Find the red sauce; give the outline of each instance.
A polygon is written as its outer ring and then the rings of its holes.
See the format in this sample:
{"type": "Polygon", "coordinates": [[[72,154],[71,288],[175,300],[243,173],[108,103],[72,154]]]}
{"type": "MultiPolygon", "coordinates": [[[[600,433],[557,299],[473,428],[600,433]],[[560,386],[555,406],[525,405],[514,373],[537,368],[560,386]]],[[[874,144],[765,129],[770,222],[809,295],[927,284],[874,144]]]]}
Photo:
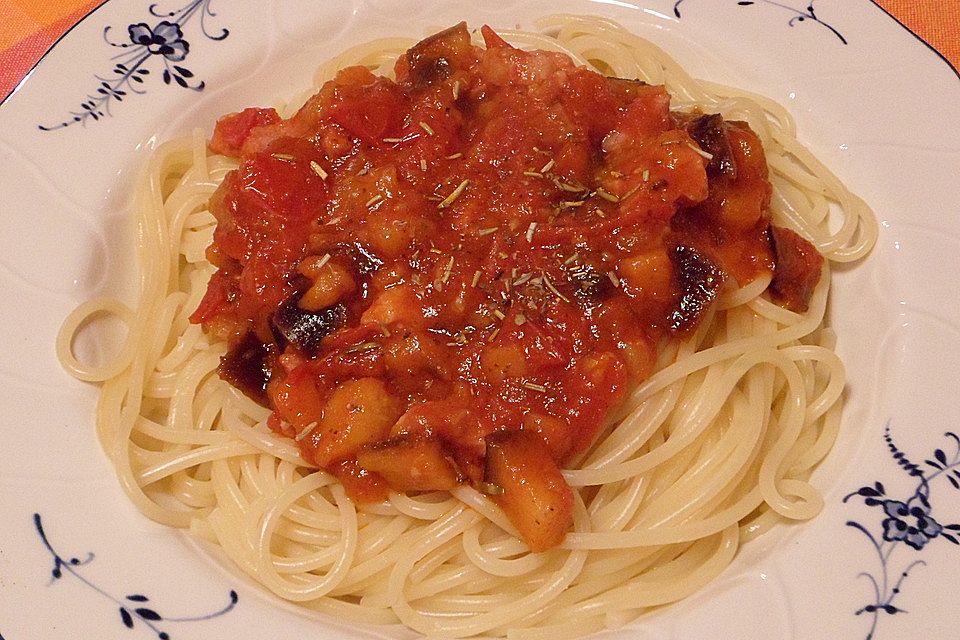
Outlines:
{"type": "MultiPolygon", "coordinates": [[[[555,469],[589,447],[629,389],[650,374],[660,343],[694,328],[727,279],[745,283],[774,267],[769,231],[767,167],[760,142],[748,126],[698,114],[672,114],[664,87],[599,76],[560,54],[515,50],[485,27],[486,48],[472,46],[463,23],[417,44],[396,62],[396,82],[355,67],[342,70],[287,121],[270,109],[249,109],[219,120],[210,148],[240,160],[209,204],[219,223],[208,255],[218,269],[193,320],[234,347],[220,372],[274,411],[270,424],[277,432],[297,438],[303,457],[341,476],[351,495],[360,500],[380,499],[388,486],[401,490],[445,489],[467,480],[499,497],[510,482],[486,460],[487,439],[497,432],[524,431],[538,434],[550,459],[532,466],[555,469]]],[[[518,452],[532,449],[499,440],[497,469],[513,469],[518,452]]],[[[520,527],[530,545],[545,549],[558,541],[554,532],[543,538],[520,527]]],[[[570,499],[554,479],[543,488],[562,508],[570,499]]],[[[517,524],[512,504],[503,497],[500,503],[517,524]]]]}

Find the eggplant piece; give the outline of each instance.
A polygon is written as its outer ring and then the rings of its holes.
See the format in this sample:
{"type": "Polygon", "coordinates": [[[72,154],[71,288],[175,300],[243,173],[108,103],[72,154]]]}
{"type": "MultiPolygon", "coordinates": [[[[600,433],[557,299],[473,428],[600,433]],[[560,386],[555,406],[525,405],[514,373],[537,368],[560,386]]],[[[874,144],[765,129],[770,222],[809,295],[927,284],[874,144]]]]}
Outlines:
{"type": "Polygon", "coordinates": [[[670,329],[676,332],[684,332],[695,327],[715,300],[725,280],[725,273],[708,257],[692,247],[679,245],[670,254],[679,291],[679,298],[668,317],[670,329]]]}
{"type": "Polygon", "coordinates": [[[505,513],[531,551],[538,552],[554,547],[562,541],[573,521],[573,492],[566,482],[547,444],[535,431],[499,431],[486,436],[486,457],[484,483],[493,500],[505,513]]]}
{"type": "Polygon", "coordinates": [[[266,390],[272,374],[272,370],[269,363],[269,358],[275,351],[273,345],[263,344],[253,332],[248,332],[243,339],[222,357],[218,372],[221,378],[242,392],[257,403],[266,407],[270,405],[266,390]]]}
{"type": "Polygon", "coordinates": [[[354,458],[361,447],[381,441],[389,437],[390,430],[402,413],[402,406],[399,400],[388,391],[383,381],[377,378],[365,377],[344,381],[336,388],[323,406],[323,415],[317,426],[307,437],[307,444],[313,448],[313,461],[322,467],[329,468],[331,464],[354,458]]]}
{"type": "Polygon", "coordinates": [[[286,300],[275,313],[272,318],[272,325],[274,329],[286,341],[293,344],[302,352],[311,357],[316,355],[323,338],[343,326],[346,321],[347,311],[343,304],[339,304],[316,311],[309,311],[299,307],[298,303],[301,293],[286,300]]]}
{"type": "Polygon", "coordinates": [[[687,133],[698,143],[702,150],[713,156],[706,168],[709,177],[716,177],[720,175],[725,175],[731,179],[737,179],[737,168],[726,129],[727,126],[721,115],[717,114],[699,116],[686,124],[687,133]]]}
{"type": "Polygon", "coordinates": [[[409,68],[409,77],[415,89],[424,90],[433,84],[449,77],[458,67],[459,59],[470,52],[470,35],[465,22],[461,22],[454,26],[427,37],[409,49],[406,55],[409,68]]]}
{"type": "Polygon", "coordinates": [[[792,230],[771,225],[770,230],[770,237],[776,258],[776,263],[773,278],[768,288],[774,301],[789,310],[803,314],[808,310],[810,300],[821,276],[824,258],[811,243],[792,230]]]}
{"type": "Polygon", "coordinates": [[[422,434],[405,433],[386,440],[382,440],[362,447],[357,454],[357,461],[363,468],[376,473],[385,478],[392,488],[399,491],[417,491],[452,490],[464,480],[452,456],[446,451],[442,442],[435,437],[422,434]]]}

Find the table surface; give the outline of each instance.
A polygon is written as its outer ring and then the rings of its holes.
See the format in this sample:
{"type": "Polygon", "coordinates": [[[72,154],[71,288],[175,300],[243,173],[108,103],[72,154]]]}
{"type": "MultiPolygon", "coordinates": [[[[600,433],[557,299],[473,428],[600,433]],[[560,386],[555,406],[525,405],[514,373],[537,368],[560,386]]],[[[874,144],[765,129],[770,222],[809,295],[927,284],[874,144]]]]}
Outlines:
{"type": "MultiPolygon", "coordinates": [[[[101,4],[104,0],[0,0],[0,99],[5,98],[27,74],[59,37],[91,11],[101,4]]],[[[960,0],[872,0],[942,54],[956,68],[960,67],[960,0]]]]}

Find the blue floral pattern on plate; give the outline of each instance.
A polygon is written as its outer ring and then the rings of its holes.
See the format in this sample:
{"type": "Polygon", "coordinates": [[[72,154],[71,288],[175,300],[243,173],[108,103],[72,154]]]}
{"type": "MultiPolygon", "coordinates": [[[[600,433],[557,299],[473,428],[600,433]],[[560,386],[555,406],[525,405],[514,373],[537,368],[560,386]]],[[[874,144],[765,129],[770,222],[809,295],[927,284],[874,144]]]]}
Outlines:
{"type": "MultiPolygon", "coordinates": [[[[816,0],[810,0],[805,8],[799,9],[786,3],[773,0],[738,0],[735,5],[742,7],[748,7],[756,5],[768,5],[785,11],[792,14],[788,21],[790,28],[805,22],[818,24],[832,32],[844,45],[848,44],[846,38],[833,26],[818,17],[814,5],[816,0]]],[[[674,13],[677,18],[681,18],[680,7],[686,0],[676,0],[674,4],[674,13]]]]}
{"type": "Polygon", "coordinates": [[[193,0],[178,9],[160,13],[158,4],[151,4],[147,10],[154,17],[163,19],[152,26],[146,21],[128,25],[126,40],[116,41],[111,38],[111,25],[103,29],[103,40],[112,47],[124,50],[111,58],[115,62],[109,77],[96,75],[99,85],[94,92],[87,95],[79,110],[71,111],[69,118],[55,125],[38,125],[39,129],[46,131],[64,128],[77,123],[85,124],[90,119],[97,121],[111,114],[112,102],[121,102],[131,93],[145,95],[144,85],[149,74],[148,63],[159,59],[163,65],[162,80],[167,85],[174,83],[183,88],[199,91],[204,90],[205,82],[194,80],[194,73],[182,63],[190,52],[190,42],[185,38],[183,29],[194,17],[199,16],[200,31],[207,39],[218,41],[227,38],[230,30],[224,28],[216,32],[209,31],[206,20],[217,15],[210,7],[212,0],[193,0]]]}
{"type": "Polygon", "coordinates": [[[949,457],[943,449],[936,449],[932,457],[924,460],[923,466],[914,463],[895,445],[888,423],[884,432],[884,441],[895,462],[910,476],[916,479],[917,484],[912,494],[903,501],[888,496],[884,485],[880,481],[862,487],[844,497],[843,503],[855,497],[863,498],[865,505],[882,509],[885,516],[880,524],[883,532],[876,536],[870,528],[851,519],[845,524],[862,532],[872,545],[879,559],[880,569],[879,577],[869,572],[861,572],[859,576],[868,578],[873,588],[873,600],[856,611],[856,615],[871,615],[871,626],[866,636],[867,640],[874,638],[882,614],[906,613],[893,602],[901,594],[903,584],[915,567],[926,565],[924,560],[915,558],[902,569],[894,582],[891,574],[893,551],[903,543],[915,554],[938,537],[960,546],[960,524],[941,524],[932,516],[931,489],[933,482],[944,477],[954,489],[960,490],[960,437],[950,431],[944,434],[951,442],[955,450],[949,457]]]}
{"type": "MultiPolygon", "coordinates": [[[[859,518],[860,522],[849,521],[849,526],[860,531],[852,537],[861,544],[861,551],[868,549],[861,542],[868,539],[878,553],[879,569],[873,569],[871,573],[860,573],[861,577],[866,577],[875,585],[886,585],[886,571],[890,571],[889,588],[877,589],[875,596],[866,597],[866,589],[864,589],[864,600],[870,602],[857,611],[858,617],[851,616],[848,611],[845,615],[846,622],[865,625],[872,615],[873,619],[869,637],[874,637],[878,620],[884,620],[891,611],[884,607],[890,605],[899,612],[896,618],[905,618],[913,623],[912,617],[918,618],[914,629],[917,634],[923,633],[924,621],[919,620],[919,613],[908,617],[897,605],[909,608],[905,601],[911,594],[908,589],[904,594],[897,596],[908,574],[914,570],[918,571],[913,580],[935,580],[942,582],[943,567],[931,562],[931,566],[923,569],[918,568],[928,563],[920,558],[929,557],[931,553],[949,547],[944,543],[934,542],[942,537],[950,543],[952,538],[956,538],[958,532],[946,523],[958,518],[945,516],[947,505],[943,499],[946,487],[941,478],[946,477],[948,482],[953,484],[957,468],[953,458],[947,456],[951,448],[947,447],[942,460],[934,453],[930,461],[937,462],[943,467],[950,467],[949,471],[936,475],[937,470],[920,465],[916,468],[924,467],[919,474],[909,473],[910,481],[917,480],[915,493],[924,487],[920,479],[927,471],[925,495],[926,505],[918,496],[910,494],[913,484],[904,490],[894,491],[888,497],[886,488],[881,482],[866,486],[848,496],[847,499],[859,498],[854,502],[864,501],[869,507],[856,507],[869,515],[859,518]],[[877,492],[875,496],[861,494],[861,490],[877,492]],[[930,497],[930,485],[935,485],[934,499],[930,497]],[[866,502],[871,497],[879,502],[875,504],[866,502]],[[872,512],[874,518],[869,517],[872,512]]],[[[204,35],[211,39],[222,39],[226,37],[226,30],[212,35],[221,37],[215,38],[206,33],[202,34],[196,29],[197,21],[195,16],[192,22],[162,13],[151,6],[150,14],[153,18],[135,14],[128,19],[119,19],[111,21],[117,26],[112,33],[112,40],[106,40],[111,47],[121,47],[113,50],[125,54],[129,54],[139,51],[140,57],[144,58],[139,80],[129,80],[127,85],[113,85],[128,93],[139,93],[135,91],[127,91],[128,87],[149,88],[155,92],[160,89],[161,69],[172,70],[166,85],[174,84],[183,87],[173,76],[177,75],[194,90],[201,90],[203,83],[195,80],[193,75],[188,76],[177,72],[171,65],[175,64],[183,68],[189,67],[198,70],[190,62],[216,49],[212,44],[203,42],[204,35]],[[146,30],[138,28],[141,24],[146,26],[146,30]],[[149,38],[149,42],[140,42],[144,38],[149,38]],[[139,21],[138,17],[143,17],[144,21],[139,21]],[[151,68],[154,73],[149,75],[151,68]],[[209,45],[209,50],[203,50],[209,45]],[[151,85],[151,80],[156,83],[151,85]]],[[[846,3],[825,4],[819,1],[820,12],[814,12],[814,2],[810,3],[806,9],[796,9],[786,5],[791,4],[801,8],[802,1],[786,0],[782,3],[776,4],[769,2],[739,2],[735,4],[732,0],[727,0],[724,8],[734,15],[739,11],[751,17],[756,17],[758,24],[775,28],[768,34],[773,38],[785,31],[784,27],[789,16],[789,25],[800,27],[797,31],[810,36],[811,41],[817,40],[837,45],[837,39],[846,44],[846,40],[835,28],[820,21],[818,13],[822,13],[825,18],[849,36],[854,45],[840,48],[855,57],[865,42],[870,42],[869,31],[864,29],[859,20],[851,20],[843,23],[835,22],[841,18],[833,18],[828,10],[843,4],[846,12],[846,3]],[[802,27],[820,23],[822,28],[803,29],[802,27]],[[829,29],[836,35],[835,39],[824,29],[829,29]]],[[[108,601],[117,604],[105,606],[104,611],[85,610],[75,603],[69,609],[65,608],[71,615],[104,619],[106,628],[120,627],[116,623],[117,613],[111,614],[107,611],[117,611],[117,607],[126,608],[131,617],[131,622],[137,623],[141,620],[134,615],[136,608],[149,608],[155,612],[157,608],[152,600],[145,604],[126,600],[122,597],[117,598],[104,594],[108,601]]],[[[697,11],[703,4],[694,1],[677,0],[675,4],[677,16],[682,9],[685,19],[679,22],[695,22],[697,11]]],[[[38,73],[36,78],[30,82],[45,87],[48,95],[57,95],[56,86],[52,86],[49,77],[44,73],[38,73]]],[[[7,627],[0,635],[0,639],[19,640],[11,618],[1,621],[7,627]]],[[[203,3],[191,2],[187,4],[185,0],[160,0],[163,5],[177,6],[184,4],[184,9],[202,5],[204,9],[208,9],[209,1],[203,3]]],[[[32,534],[28,531],[24,538],[27,544],[35,544],[37,539],[32,536],[39,533],[42,540],[46,540],[37,520],[38,530],[32,534]]],[[[106,100],[99,110],[101,118],[109,114],[109,106],[114,100],[120,102],[119,98],[106,100]]],[[[70,567],[81,573],[84,565],[71,565],[66,568],[61,567],[63,575],[69,579],[70,567]]],[[[824,589],[818,596],[830,598],[836,597],[833,589],[824,589]]],[[[236,616],[223,616],[222,621],[226,626],[240,619],[236,616]]],[[[85,556],[77,558],[61,558],[61,562],[89,561],[85,556]]],[[[134,629],[147,636],[145,624],[136,624],[134,629]]],[[[112,82],[118,78],[110,74],[102,74],[106,76],[97,80],[112,82]]],[[[129,69],[135,65],[136,57],[133,63],[127,63],[120,59],[115,59],[118,65],[122,64],[129,69]]],[[[85,116],[83,111],[79,111],[71,115],[84,119],[83,123],[92,116],[85,116]]],[[[872,560],[868,554],[857,559],[865,565],[872,560]]],[[[60,556],[47,544],[48,549],[54,558],[54,566],[60,556]]],[[[191,95],[192,91],[178,91],[172,90],[171,94],[191,95]]],[[[870,474],[870,478],[882,478],[888,480],[883,474],[870,474]]],[[[68,139],[56,136],[44,136],[47,140],[68,139]]],[[[96,68],[84,73],[84,77],[92,77],[96,68]]],[[[55,128],[72,124],[77,120],[46,128],[55,128]]],[[[52,579],[49,589],[54,590],[58,580],[52,579]]],[[[103,94],[90,95],[89,100],[98,99],[103,94]]],[[[817,602],[817,597],[803,598],[809,602],[817,602]]],[[[15,541],[6,538],[5,543],[11,546],[15,541]]],[[[148,106],[151,98],[143,98],[143,103],[148,106]]],[[[905,633],[900,637],[912,637],[913,633],[905,633]]],[[[231,38],[245,37],[236,32],[231,38]]],[[[103,29],[104,39],[110,29],[103,29]]],[[[34,115],[27,122],[36,123],[34,115]]],[[[53,117],[48,115],[45,119],[52,122],[53,117]]],[[[233,637],[242,637],[242,633],[235,633],[233,637]]],[[[113,634],[105,633],[98,637],[104,637],[113,634]]],[[[172,622],[172,618],[163,618],[167,622],[172,622]]],[[[101,563],[105,558],[101,552],[100,557],[101,563]]],[[[107,69],[106,62],[100,69],[107,69]]],[[[251,30],[260,33],[267,30],[251,30]]],[[[269,620],[268,616],[263,616],[264,621],[269,620]]],[[[90,44],[99,44],[99,39],[90,44]]],[[[133,592],[132,596],[142,595],[133,592]]],[[[851,570],[851,575],[855,572],[856,568],[851,570]]],[[[119,617],[123,622],[123,613],[119,617]]],[[[91,593],[92,589],[83,591],[91,593]]],[[[26,519],[17,518],[22,522],[26,519]]],[[[205,15],[215,15],[209,12],[205,15]]],[[[856,607],[850,607],[851,612],[856,607]]]]}
{"type": "Polygon", "coordinates": [[[212,619],[223,615],[232,610],[238,602],[238,594],[233,589],[229,593],[229,603],[222,608],[211,613],[196,616],[182,617],[163,616],[153,608],[149,597],[140,593],[135,593],[119,598],[112,595],[82,575],[80,569],[94,560],[96,556],[90,551],[82,558],[74,556],[67,559],[55,550],[48,538],[42,524],[42,519],[39,513],[34,513],[33,520],[36,531],[40,539],[53,558],[53,566],[51,570],[51,584],[69,575],[75,578],[88,587],[119,606],[118,614],[123,625],[129,629],[134,629],[137,621],[151,630],[159,640],[171,640],[172,636],[160,628],[158,623],[165,622],[175,623],[194,622],[212,619]]]}

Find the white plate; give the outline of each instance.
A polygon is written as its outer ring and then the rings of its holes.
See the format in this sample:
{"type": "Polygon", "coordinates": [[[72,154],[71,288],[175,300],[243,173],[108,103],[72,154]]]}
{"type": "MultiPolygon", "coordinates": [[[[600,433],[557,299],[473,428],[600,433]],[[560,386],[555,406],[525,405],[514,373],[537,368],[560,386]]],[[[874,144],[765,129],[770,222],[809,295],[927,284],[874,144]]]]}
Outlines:
{"type": "MultiPolygon", "coordinates": [[[[936,528],[896,543],[882,541],[897,523],[883,507],[928,490],[931,517],[944,526],[960,521],[960,492],[933,465],[959,465],[958,441],[944,432],[960,431],[960,294],[960,83],[954,70],[868,0],[786,0],[746,3],[729,0],[544,0],[472,3],[467,9],[437,0],[240,1],[164,0],[151,11],[149,0],[110,0],[67,34],[0,109],[0,325],[2,442],[0,446],[0,639],[21,640],[64,638],[172,638],[359,637],[369,632],[301,615],[205,559],[182,535],[149,522],[128,504],[95,440],[92,415],[96,390],[69,378],[57,365],[52,345],[61,320],[75,304],[101,292],[129,289],[129,220],[125,206],[133,172],[157,141],[199,125],[208,130],[217,115],[297,92],[319,61],[357,41],[390,34],[417,35],[464,18],[474,25],[529,26],[537,16],[563,11],[603,14],[658,42],[698,75],[761,92],[788,106],[798,120],[801,138],[875,208],[883,225],[878,246],[866,262],[838,274],[831,316],[849,372],[848,403],[841,440],[814,478],[828,504],[817,520],[794,527],[783,526],[747,547],[731,568],[700,594],[614,634],[619,638],[875,638],[957,637],[959,549],[936,528]],[[113,85],[137,63],[112,56],[138,53],[130,39],[164,20],[180,24],[189,49],[169,38],[186,87],[163,82],[163,52],[145,56],[139,67],[151,73],[121,84],[122,99],[97,94],[101,81],[113,85]],[[885,495],[844,497],[860,488],[882,486],[885,495]],[[97,99],[97,118],[82,115],[88,94],[97,99]],[[897,610],[863,610],[880,602],[897,610]]],[[[369,631],[397,638],[397,630],[369,631]]]]}

